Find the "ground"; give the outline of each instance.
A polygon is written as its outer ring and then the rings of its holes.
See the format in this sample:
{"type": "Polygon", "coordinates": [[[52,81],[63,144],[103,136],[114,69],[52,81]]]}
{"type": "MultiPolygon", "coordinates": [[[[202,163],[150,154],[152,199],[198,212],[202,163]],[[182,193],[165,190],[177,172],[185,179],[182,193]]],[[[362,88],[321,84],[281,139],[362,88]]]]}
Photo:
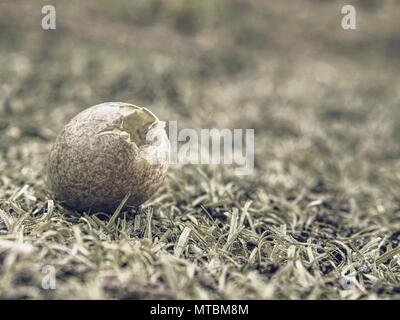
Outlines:
{"type": "Polygon", "coordinates": [[[84,299],[88,298],[159,299],[337,299],[400,298],[400,87],[399,72],[400,43],[398,20],[399,5],[397,1],[350,1],[357,9],[357,30],[346,31],[341,28],[341,1],[278,1],[203,0],[73,1],[0,1],[0,298],[34,299],[84,299]],[[104,101],[124,101],[148,107],[163,120],[177,120],[180,128],[255,128],[255,170],[251,176],[236,176],[233,166],[191,165],[172,165],[162,188],[142,208],[109,214],[81,214],[65,209],[52,198],[45,181],[45,163],[50,148],[62,126],[81,110],[104,101]],[[41,30],[41,7],[51,2],[57,9],[57,30],[41,30]]]}

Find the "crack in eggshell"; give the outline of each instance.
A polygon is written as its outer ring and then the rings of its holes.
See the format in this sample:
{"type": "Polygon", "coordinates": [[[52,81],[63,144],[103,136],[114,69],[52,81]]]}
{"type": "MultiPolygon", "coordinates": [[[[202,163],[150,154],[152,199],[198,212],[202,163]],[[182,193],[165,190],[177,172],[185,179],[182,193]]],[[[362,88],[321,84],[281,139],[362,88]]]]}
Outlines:
{"type": "MultiPolygon", "coordinates": [[[[147,109],[133,105],[123,105],[119,107],[119,112],[122,117],[121,125],[114,125],[108,126],[104,129],[98,132],[99,135],[110,134],[120,134],[128,142],[135,145],[136,147],[140,148],[146,145],[149,145],[152,140],[148,140],[149,133],[156,128],[158,131],[161,125],[163,130],[165,126],[165,122],[161,122],[152,112],[147,109]]],[[[150,134],[150,136],[154,136],[154,134],[150,134]]]]}

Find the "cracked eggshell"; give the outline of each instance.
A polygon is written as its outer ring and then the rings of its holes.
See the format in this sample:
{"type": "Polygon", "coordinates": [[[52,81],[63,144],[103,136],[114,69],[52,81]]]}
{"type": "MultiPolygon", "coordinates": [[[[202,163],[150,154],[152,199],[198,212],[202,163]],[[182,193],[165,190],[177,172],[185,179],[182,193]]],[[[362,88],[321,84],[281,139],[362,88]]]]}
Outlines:
{"type": "Polygon", "coordinates": [[[48,161],[48,173],[47,180],[54,197],[67,207],[78,211],[95,212],[113,212],[118,206],[127,194],[131,194],[124,206],[136,207],[150,198],[163,182],[168,167],[170,146],[163,122],[147,109],[120,102],[110,102],[93,106],[81,112],[68,123],[60,132],[51,150],[48,161]]]}

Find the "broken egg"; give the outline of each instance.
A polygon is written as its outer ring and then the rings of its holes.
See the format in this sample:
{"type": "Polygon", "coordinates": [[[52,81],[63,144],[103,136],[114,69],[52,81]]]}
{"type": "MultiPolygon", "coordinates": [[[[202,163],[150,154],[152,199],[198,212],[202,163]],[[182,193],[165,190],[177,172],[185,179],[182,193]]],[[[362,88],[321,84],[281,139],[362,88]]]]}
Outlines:
{"type": "Polygon", "coordinates": [[[78,211],[95,212],[113,212],[124,199],[126,206],[136,207],[148,200],[162,184],[166,175],[169,159],[170,144],[164,127],[165,123],[161,121],[148,109],[121,102],[108,102],[93,106],[83,111],[76,116],[61,130],[52,148],[48,159],[47,180],[54,197],[65,206],[78,211]]]}

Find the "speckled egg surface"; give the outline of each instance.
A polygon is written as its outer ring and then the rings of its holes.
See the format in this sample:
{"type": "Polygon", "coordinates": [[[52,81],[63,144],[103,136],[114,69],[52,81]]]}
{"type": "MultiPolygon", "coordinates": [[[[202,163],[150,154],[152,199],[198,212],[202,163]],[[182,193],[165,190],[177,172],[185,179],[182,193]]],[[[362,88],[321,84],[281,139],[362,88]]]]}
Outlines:
{"type": "Polygon", "coordinates": [[[163,182],[168,167],[170,144],[164,128],[164,123],[146,108],[141,108],[131,104],[118,102],[109,102],[93,106],[81,112],[68,123],[60,132],[51,150],[48,160],[48,184],[55,198],[65,206],[78,211],[92,212],[113,212],[128,194],[129,197],[124,206],[138,206],[150,198],[163,182]]]}

